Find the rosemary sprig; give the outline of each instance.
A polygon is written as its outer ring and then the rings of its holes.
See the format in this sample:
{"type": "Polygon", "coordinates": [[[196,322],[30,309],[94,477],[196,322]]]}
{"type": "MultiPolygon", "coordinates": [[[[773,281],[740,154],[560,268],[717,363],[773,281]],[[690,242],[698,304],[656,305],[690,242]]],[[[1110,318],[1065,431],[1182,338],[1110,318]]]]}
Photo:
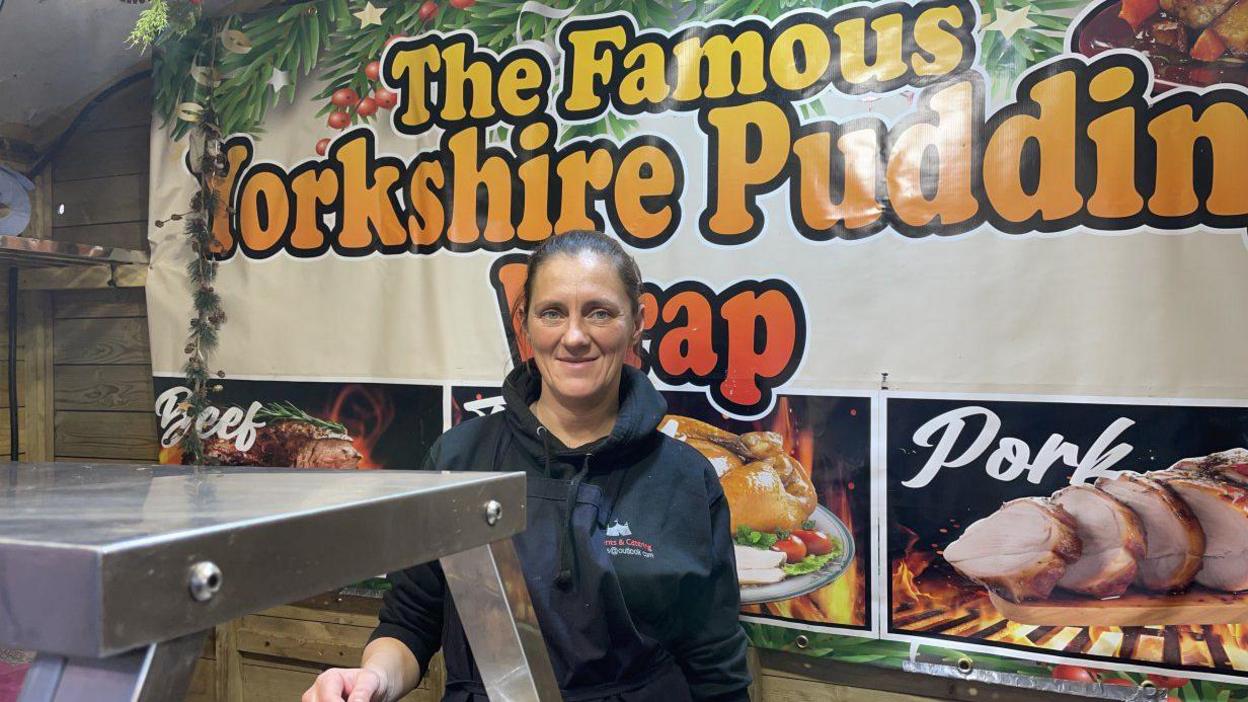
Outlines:
{"type": "Polygon", "coordinates": [[[258,420],[269,422],[282,421],[291,421],[304,422],[320,428],[342,434],[348,434],[346,427],[338,423],[312,416],[288,401],[281,401],[264,404],[253,416],[258,420]]]}

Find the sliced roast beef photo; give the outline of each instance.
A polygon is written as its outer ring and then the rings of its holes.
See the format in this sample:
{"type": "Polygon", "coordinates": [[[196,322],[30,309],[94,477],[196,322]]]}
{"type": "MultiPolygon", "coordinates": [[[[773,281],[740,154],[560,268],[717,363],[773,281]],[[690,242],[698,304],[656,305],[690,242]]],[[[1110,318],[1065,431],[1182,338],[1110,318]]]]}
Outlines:
{"type": "Polygon", "coordinates": [[[1139,560],[1144,557],[1146,549],[1144,531],[1139,519],[1132,510],[1102,490],[1088,485],[1077,485],[1062,489],[1053,495],[1052,500],[1074,518],[1082,548],[1079,559],[1067,567],[1064,574],[1057,584],[1060,588],[1099,598],[1109,598],[1121,595],[1133,581],[1137,573],[1139,560]]]}
{"type": "Polygon", "coordinates": [[[1001,597],[1016,602],[1046,598],[1066,572],[1068,565],[1080,558],[1081,546],[1074,519],[1060,507],[1047,500],[1039,498],[1020,498],[1006,503],[997,511],[969,526],[962,535],[945,549],[944,557],[960,574],[984,586],[1001,597]]]}
{"type": "Polygon", "coordinates": [[[1125,472],[1114,478],[1100,478],[1095,485],[1135,512],[1144,530],[1145,556],[1139,560],[1135,583],[1143,589],[1161,592],[1180,590],[1190,584],[1201,566],[1205,548],[1205,535],[1200,523],[1187,505],[1162,483],[1136,473],[1125,472]]]}
{"type": "Polygon", "coordinates": [[[1248,489],[1220,480],[1192,476],[1180,471],[1165,471],[1149,474],[1155,476],[1171,489],[1190,507],[1202,526],[1206,539],[1201,566],[1195,577],[1196,582],[1209,588],[1227,591],[1248,590],[1248,489]]]}
{"type": "Polygon", "coordinates": [[[214,437],[204,440],[205,452],[212,462],[222,465],[293,467],[300,468],[355,469],[362,457],[355,448],[349,435],[304,421],[284,420],[270,423],[257,429],[255,441],[248,451],[239,451],[232,440],[225,440],[214,437]]]}

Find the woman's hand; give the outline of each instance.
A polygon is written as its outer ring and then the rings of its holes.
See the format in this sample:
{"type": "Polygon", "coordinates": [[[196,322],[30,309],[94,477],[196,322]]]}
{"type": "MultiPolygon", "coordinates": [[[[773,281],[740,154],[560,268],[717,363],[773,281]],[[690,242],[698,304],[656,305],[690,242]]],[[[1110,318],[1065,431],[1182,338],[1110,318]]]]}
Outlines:
{"type": "Polygon", "coordinates": [[[382,672],[369,668],[357,668],[349,669],[333,668],[325,671],[319,675],[313,685],[302,695],[301,702],[386,702],[389,698],[385,677],[382,672]]]}

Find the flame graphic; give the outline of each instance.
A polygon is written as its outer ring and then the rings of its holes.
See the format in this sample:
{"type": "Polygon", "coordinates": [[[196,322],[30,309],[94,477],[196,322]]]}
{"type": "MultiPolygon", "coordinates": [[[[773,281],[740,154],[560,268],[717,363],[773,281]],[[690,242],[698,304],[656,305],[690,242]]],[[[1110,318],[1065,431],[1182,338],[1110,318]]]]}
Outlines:
{"type": "Polygon", "coordinates": [[[330,421],[338,422],[346,427],[355,448],[361,455],[357,469],[375,469],[383,467],[371,457],[371,451],[395,418],[395,411],[392,401],[384,389],[357,384],[344,385],[332,401],[324,414],[330,421]]]}
{"type": "Polygon", "coordinates": [[[955,637],[981,643],[1005,643],[1069,655],[1087,655],[1162,666],[1193,666],[1228,672],[1248,671],[1248,624],[1223,625],[1115,627],[1099,626],[1044,626],[1026,625],[1006,619],[997,612],[983,588],[935,565],[939,554],[933,550],[916,548],[918,534],[900,526],[908,535],[908,543],[902,554],[891,560],[892,610],[890,614],[891,630],[955,637]]]}

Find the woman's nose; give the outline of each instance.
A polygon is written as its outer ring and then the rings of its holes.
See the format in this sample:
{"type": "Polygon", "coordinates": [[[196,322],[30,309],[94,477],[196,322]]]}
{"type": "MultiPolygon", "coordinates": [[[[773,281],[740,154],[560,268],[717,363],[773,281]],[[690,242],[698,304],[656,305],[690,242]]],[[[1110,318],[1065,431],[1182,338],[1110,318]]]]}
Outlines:
{"type": "Polygon", "coordinates": [[[573,317],[569,321],[568,327],[565,331],[563,338],[564,345],[570,348],[577,348],[585,346],[589,344],[589,336],[585,328],[582,320],[573,317]]]}

